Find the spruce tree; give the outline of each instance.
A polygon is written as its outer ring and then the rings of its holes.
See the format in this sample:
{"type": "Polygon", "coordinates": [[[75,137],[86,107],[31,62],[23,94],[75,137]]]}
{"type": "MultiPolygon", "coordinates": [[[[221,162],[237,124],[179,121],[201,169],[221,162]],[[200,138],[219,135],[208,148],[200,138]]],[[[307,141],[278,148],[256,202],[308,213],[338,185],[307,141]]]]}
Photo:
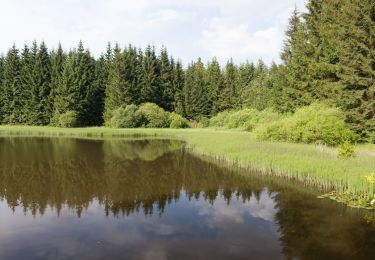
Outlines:
{"type": "Polygon", "coordinates": [[[310,0],[307,6],[308,12],[303,14],[304,22],[296,18],[296,13],[291,20],[291,25],[287,33],[287,40],[289,44],[284,51],[283,59],[285,63],[283,83],[284,87],[283,95],[288,102],[284,107],[293,109],[296,107],[308,104],[316,100],[323,100],[331,105],[341,107],[346,114],[346,120],[349,125],[362,139],[373,138],[374,127],[374,103],[373,99],[374,71],[374,49],[373,38],[375,25],[374,18],[374,6],[372,1],[350,0],[334,1],[310,0]]]}
{"type": "Polygon", "coordinates": [[[208,85],[207,81],[206,70],[203,63],[199,57],[198,61],[189,66],[186,73],[184,89],[185,95],[185,112],[187,117],[191,119],[199,119],[202,117],[207,117],[210,115],[211,109],[209,98],[208,85]]]}
{"type": "Polygon", "coordinates": [[[14,45],[7,53],[5,60],[5,66],[4,66],[2,90],[1,95],[2,105],[1,109],[2,121],[3,124],[14,124],[19,122],[17,117],[21,108],[21,105],[18,98],[20,93],[21,83],[20,73],[21,67],[21,63],[19,55],[19,51],[14,45]]]}
{"type": "Polygon", "coordinates": [[[174,98],[173,79],[173,74],[172,67],[166,48],[162,48],[159,59],[160,71],[160,86],[162,94],[162,96],[160,104],[161,107],[168,111],[172,111],[173,107],[174,98]]]}
{"type": "Polygon", "coordinates": [[[2,123],[3,111],[3,99],[2,101],[3,93],[3,89],[4,75],[5,59],[1,54],[0,57],[0,123],[2,123]]]}
{"type": "Polygon", "coordinates": [[[51,62],[49,54],[46,46],[44,42],[42,42],[39,47],[38,51],[35,58],[35,62],[33,76],[33,82],[34,82],[32,91],[32,108],[30,118],[30,123],[34,125],[48,125],[52,116],[52,112],[53,104],[51,104],[49,99],[51,88],[51,62]]]}
{"type": "Polygon", "coordinates": [[[104,121],[103,115],[105,107],[105,90],[108,83],[109,72],[109,68],[110,64],[108,61],[107,57],[102,55],[96,63],[95,68],[95,77],[94,88],[95,92],[92,96],[94,99],[92,103],[95,104],[94,110],[91,112],[95,115],[91,118],[93,119],[92,125],[103,125],[104,121]]]}
{"type": "Polygon", "coordinates": [[[223,87],[224,81],[220,65],[216,59],[217,58],[213,58],[211,62],[208,64],[207,68],[207,72],[206,76],[207,76],[208,89],[208,93],[210,105],[210,116],[212,116],[216,114],[220,111],[221,106],[219,98],[221,94],[224,87],[224,85],[223,87]]]}
{"type": "Polygon", "coordinates": [[[181,115],[185,115],[185,100],[184,95],[184,80],[185,74],[180,61],[174,62],[173,57],[171,60],[172,71],[173,73],[173,85],[174,97],[173,108],[174,112],[175,112],[181,115]]]}
{"type": "MultiPolygon", "coordinates": [[[[61,83],[64,66],[65,61],[66,59],[66,55],[63,50],[61,44],[59,44],[57,50],[52,52],[51,55],[51,89],[49,97],[49,103],[52,104],[52,114],[55,108],[55,99],[59,86],[61,83]]],[[[51,119],[50,124],[54,125],[58,122],[53,122],[54,117],[52,115],[51,119]]]]}
{"type": "Polygon", "coordinates": [[[119,107],[129,105],[139,98],[135,98],[134,94],[136,91],[137,80],[138,80],[136,75],[137,67],[135,60],[137,57],[136,51],[132,48],[126,49],[122,51],[117,44],[114,49],[113,63],[109,65],[108,79],[107,84],[105,91],[105,108],[104,119],[106,123],[112,116],[112,112],[119,107]]]}
{"type": "Polygon", "coordinates": [[[269,72],[267,67],[262,60],[259,60],[257,65],[254,71],[254,77],[250,83],[250,86],[246,89],[244,102],[246,107],[254,108],[258,110],[262,110],[270,106],[270,102],[272,98],[270,94],[271,90],[268,80],[269,80],[269,72]]]}
{"type": "Polygon", "coordinates": [[[26,44],[22,50],[21,57],[21,70],[20,75],[21,79],[22,91],[20,100],[22,100],[22,106],[21,119],[19,123],[24,124],[30,124],[30,112],[33,109],[30,97],[31,97],[31,91],[34,84],[34,76],[33,71],[34,73],[35,55],[30,50],[26,44]]]}
{"type": "Polygon", "coordinates": [[[237,79],[236,83],[238,87],[238,98],[239,108],[244,108],[245,106],[245,101],[246,101],[248,97],[247,98],[248,91],[251,86],[251,82],[252,82],[255,76],[255,65],[252,63],[247,62],[245,63],[240,65],[237,72],[237,79]]]}
{"type": "Polygon", "coordinates": [[[94,74],[88,90],[86,101],[85,114],[85,120],[84,125],[91,126],[98,126],[103,124],[104,99],[105,95],[105,87],[107,83],[108,77],[108,65],[104,56],[102,54],[96,62],[92,58],[92,63],[94,63],[94,74]]]}
{"type": "Polygon", "coordinates": [[[237,93],[236,79],[237,69],[232,60],[231,58],[227,63],[225,68],[224,77],[224,87],[222,90],[219,98],[220,102],[220,110],[223,111],[225,110],[237,108],[239,104],[237,93]]]}
{"type": "Polygon", "coordinates": [[[160,77],[159,66],[157,58],[155,54],[155,48],[149,45],[146,49],[142,61],[142,68],[140,82],[141,102],[152,102],[160,106],[162,97],[162,91],[160,87],[160,77]]]}
{"type": "Polygon", "coordinates": [[[59,120],[61,115],[69,111],[77,111],[77,104],[78,100],[77,95],[75,77],[75,67],[78,66],[77,57],[76,53],[71,50],[65,61],[63,66],[63,70],[60,82],[55,90],[54,103],[54,111],[53,118],[52,122],[57,125],[59,124],[59,120]]]}
{"type": "Polygon", "coordinates": [[[373,1],[349,0],[340,1],[334,0],[323,4],[320,17],[321,23],[327,26],[319,26],[320,38],[320,50],[316,55],[320,65],[319,70],[319,74],[315,77],[319,84],[324,86],[324,95],[319,99],[330,99],[334,101],[336,105],[342,108],[346,114],[346,120],[350,127],[354,131],[364,140],[371,140],[375,143],[375,103],[374,99],[375,87],[375,57],[374,53],[375,17],[375,6],[373,1]],[[339,8],[342,12],[336,12],[339,8]]]}
{"type": "Polygon", "coordinates": [[[80,42],[77,49],[70,52],[65,62],[60,84],[56,91],[54,115],[54,122],[58,122],[61,115],[70,111],[75,112],[77,116],[77,123],[82,126],[89,125],[90,121],[90,113],[92,97],[91,96],[94,92],[90,90],[94,84],[94,61],[89,52],[90,51],[84,49],[82,42],[80,42]]]}
{"type": "Polygon", "coordinates": [[[124,97],[124,101],[128,104],[139,104],[141,101],[141,95],[138,87],[140,79],[139,76],[139,70],[141,65],[141,61],[139,59],[139,54],[136,48],[131,45],[129,45],[127,49],[124,50],[124,77],[126,84],[125,88],[126,92],[126,97],[124,97]]]}
{"type": "Polygon", "coordinates": [[[282,94],[279,99],[284,102],[280,102],[276,105],[278,110],[282,112],[290,112],[299,107],[309,105],[313,100],[312,88],[313,81],[311,76],[310,69],[313,58],[313,51],[312,42],[309,38],[309,34],[305,24],[301,21],[301,16],[296,8],[289,20],[289,26],[286,32],[286,39],[284,42],[284,48],[281,54],[281,57],[284,63],[285,67],[280,68],[280,80],[275,87],[282,89],[282,94]]]}

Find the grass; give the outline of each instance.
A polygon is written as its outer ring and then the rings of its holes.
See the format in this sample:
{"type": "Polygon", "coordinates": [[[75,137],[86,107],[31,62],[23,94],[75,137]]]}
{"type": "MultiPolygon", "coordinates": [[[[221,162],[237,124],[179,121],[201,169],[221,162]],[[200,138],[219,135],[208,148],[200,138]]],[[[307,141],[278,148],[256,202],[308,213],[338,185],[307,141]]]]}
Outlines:
{"type": "Polygon", "coordinates": [[[205,129],[111,129],[102,127],[84,128],[65,128],[18,126],[0,126],[0,136],[60,136],[94,138],[107,138],[133,136],[139,137],[148,136],[155,136],[184,139],[197,153],[208,155],[225,162],[237,165],[241,167],[255,169],[266,174],[276,175],[298,180],[306,184],[314,186],[326,192],[330,191],[329,197],[353,206],[370,207],[369,203],[374,197],[372,185],[366,182],[365,176],[375,172],[375,145],[359,145],[355,147],[357,157],[346,159],[337,159],[337,148],[327,147],[328,146],[258,141],[249,132],[225,130],[205,129]]]}

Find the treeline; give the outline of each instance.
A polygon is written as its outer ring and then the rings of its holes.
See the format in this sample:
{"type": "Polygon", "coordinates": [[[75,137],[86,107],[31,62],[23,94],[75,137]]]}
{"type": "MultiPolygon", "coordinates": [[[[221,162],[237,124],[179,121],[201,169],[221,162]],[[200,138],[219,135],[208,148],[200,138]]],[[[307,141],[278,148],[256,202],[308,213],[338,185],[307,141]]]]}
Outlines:
{"type": "Polygon", "coordinates": [[[190,120],[202,120],[213,116],[222,111],[252,108],[260,110],[271,108],[280,113],[291,113],[302,107],[321,101],[331,107],[338,107],[345,113],[345,121],[353,132],[363,141],[375,141],[375,103],[374,99],[375,87],[375,8],[372,0],[335,0],[329,1],[309,0],[306,13],[293,12],[281,56],[283,64],[267,66],[262,62],[236,65],[231,59],[222,67],[215,58],[205,64],[199,59],[184,68],[181,62],[170,56],[165,47],[158,53],[152,45],[143,50],[130,45],[125,48],[109,45],[106,52],[96,59],[80,43],[77,48],[66,52],[60,46],[55,50],[49,51],[44,43],[26,46],[20,51],[14,45],[4,57],[0,57],[0,123],[5,124],[59,125],[72,119],[77,126],[87,126],[108,124],[113,116],[114,111],[128,105],[138,105],[149,102],[154,103],[169,112],[175,112],[190,120]]]}
{"type": "Polygon", "coordinates": [[[250,83],[262,85],[270,71],[261,60],[257,65],[248,63],[237,66],[230,60],[223,69],[215,58],[205,66],[200,59],[190,64],[185,70],[181,63],[170,56],[165,47],[157,54],[153,46],[148,46],[144,51],[130,45],[122,50],[117,44],[113,49],[109,43],[106,53],[95,59],[88,50],[84,48],[81,41],[76,49],[65,52],[60,45],[56,50],[49,51],[43,41],[39,46],[35,41],[31,47],[25,45],[21,51],[13,46],[4,57],[0,57],[0,93],[1,97],[0,112],[1,124],[58,125],[60,117],[72,112],[77,118],[77,125],[84,126],[101,125],[105,122],[109,122],[115,110],[121,107],[132,104],[138,105],[147,102],[151,102],[168,111],[173,111],[189,119],[198,120],[203,117],[210,117],[224,110],[241,108],[247,105],[254,105],[260,108],[267,107],[262,100],[256,101],[250,97],[254,95],[249,87],[250,83]]]}

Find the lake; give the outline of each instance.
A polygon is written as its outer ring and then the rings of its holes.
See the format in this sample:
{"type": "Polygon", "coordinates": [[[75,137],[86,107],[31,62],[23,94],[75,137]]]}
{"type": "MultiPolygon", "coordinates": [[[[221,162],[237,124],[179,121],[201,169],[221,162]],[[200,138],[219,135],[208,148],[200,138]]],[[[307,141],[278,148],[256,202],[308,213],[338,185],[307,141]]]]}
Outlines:
{"type": "Polygon", "coordinates": [[[94,140],[67,138],[44,138],[9,137],[0,139],[0,259],[375,259],[375,215],[373,211],[352,209],[333,201],[316,198],[319,194],[311,189],[280,178],[264,177],[256,173],[224,168],[194,154],[179,141],[154,139],[145,140],[129,139],[94,140]]]}

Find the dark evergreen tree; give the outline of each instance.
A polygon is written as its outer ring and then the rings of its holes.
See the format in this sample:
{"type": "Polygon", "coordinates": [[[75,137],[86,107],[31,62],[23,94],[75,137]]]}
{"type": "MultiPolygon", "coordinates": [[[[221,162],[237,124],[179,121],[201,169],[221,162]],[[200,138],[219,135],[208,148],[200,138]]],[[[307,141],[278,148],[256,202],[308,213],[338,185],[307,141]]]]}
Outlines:
{"type": "Polygon", "coordinates": [[[51,103],[49,98],[51,90],[51,62],[49,54],[44,42],[42,42],[39,47],[36,55],[35,60],[33,75],[33,84],[31,92],[31,108],[29,120],[29,123],[35,125],[48,125],[52,116],[53,103],[51,103]]]}
{"type": "Polygon", "coordinates": [[[5,112],[3,110],[3,99],[2,101],[3,93],[3,89],[4,75],[5,59],[1,54],[0,56],[0,123],[2,123],[3,114],[1,113],[5,112]]]}
{"type": "Polygon", "coordinates": [[[271,87],[269,83],[269,72],[267,67],[261,59],[259,61],[254,71],[254,79],[250,82],[250,86],[246,89],[244,102],[246,107],[254,108],[258,110],[262,110],[268,107],[270,107],[270,103],[272,99],[271,92],[271,87]]]}
{"type": "Polygon", "coordinates": [[[116,45],[114,50],[113,63],[108,65],[109,68],[107,85],[105,92],[106,97],[105,102],[105,110],[104,119],[106,122],[111,118],[113,110],[122,106],[140,102],[141,96],[140,89],[137,89],[139,79],[138,76],[139,65],[137,60],[138,56],[136,49],[130,46],[123,51],[116,45]]]}
{"type": "Polygon", "coordinates": [[[108,75],[108,79],[107,84],[105,90],[105,101],[104,114],[103,118],[106,123],[112,116],[112,111],[121,106],[122,104],[121,97],[123,82],[124,81],[122,76],[123,74],[123,56],[121,50],[117,44],[116,44],[112,55],[107,48],[107,53],[106,57],[107,61],[110,61],[108,75]]]}
{"type": "Polygon", "coordinates": [[[21,79],[20,75],[21,63],[19,55],[19,51],[14,44],[13,46],[8,52],[5,58],[5,66],[4,66],[2,90],[1,95],[2,105],[1,109],[2,121],[3,124],[17,124],[18,120],[17,116],[19,115],[21,108],[21,104],[19,99],[21,88],[21,79]]]}
{"type": "Polygon", "coordinates": [[[24,48],[21,54],[21,69],[20,73],[21,81],[21,87],[22,91],[20,96],[20,100],[22,104],[22,108],[20,112],[19,124],[30,124],[30,113],[33,109],[30,97],[31,97],[31,91],[33,87],[34,83],[34,67],[35,63],[36,53],[30,51],[29,47],[25,44],[24,48]]]}
{"type": "Polygon", "coordinates": [[[95,73],[93,81],[88,91],[87,97],[86,116],[86,120],[85,124],[91,126],[98,126],[102,125],[104,121],[103,118],[104,106],[105,92],[105,88],[107,84],[109,71],[109,65],[106,60],[106,59],[102,54],[95,63],[95,73]]]}
{"type": "MultiPolygon", "coordinates": [[[[61,85],[62,76],[64,68],[64,64],[66,59],[66,55],[63,50],[61,44],[59,44],[57,50],[52,52],[51,55],[51,89],[49,97],[49,103],[52,104],[52,114],[54,110],[55,100],[55,99],[60,83],[61,85]]],[[[52,125],[57,123],[52,121],[53,117],[51,114],[51,121],[50,119],[52,125]]]]}
{"type": "Polygon", "coordinates": [[[142,68],[140,82],[141,102],[152,102],[160,106],[163,93],[160,87],[160,77],[159,66],[154,47],[148,46],[145,51],[142,61],[142,68]]]}
{"type": "Polygon", "coordinates": [[[287,33],[287,42],[283,57],[286,67],[281,69],[285,76],[282,81],[284,99],[288,105],[283,106],[293,108],[310,103],[316,100],[323,100],[328,103],[342,108],[346,114],[346,120],[350,127],[364,139],[374,136],[374,78],[374,42],[373,38],[375,25],[373,1],[350,0],[336,1],[309,0],[307,7],[308,12],[303,15],[303,22],[295,13],[291,20],[291,25],[287,33]]]}
{"type": "Polygon", "coordinates": [[[243,108],[247,105],[245,103],[247,99],[247,94],[251,86],[251,82],[254,80],[255,74],[255,67],[253,63],[246,62],[246,63],[240,65],[237,72],[237,80],[236,82],[238,90],[238,98],[239,108],[243,108]]]}
{"type": "Polygon", "coordinates": [[[219,98],[220,106],[220,111],[237,108],[239,104],[237,93],[236,79],[237,69],[235,65],[233,63],[232,58],[231,60],[227,62],[224,73],[224,87],[221,92],[221,94],[219,98]]]}
{"type": "Polygon", "coordinates": [[[223,83],[224,85],[224,81],[221,69],[219,64],[215,57],[208,65],[207,68],[207,78],[206,80],[208,84],[208,93],[210,105],[210,115],[212,116],[216,114],[221,111],[220,110],[221,106],[219,98],[224,88],[223,83]]]}
{"type": "Polygon", "coordinates": [[[63,70],[60,83],[56,89],[55,96],[54,101],[55,99],[54,107],[53,122],[58,125],[59,119],[61,115],[69,111],[74,111],[78,110],[78,92],[76,88],[77,84],[75,77],[75,67],[78,66],[77,56],[75,52],[71,51],[68,55],[64,63],[63,70]]]}
{"type": "Polygon", "coordinates": [[[127,95],[126,99],[128,104],[139,104],[141,100],[141,95],[139,91],[139,83],[140,79],[139,74],[139,70],[141,65],[141,61],[139,60],[140,56],[136,48],[131,45],[130,44],[126,50],[125,48],[124,55],[124,73],[127,91],[127,95]]]}
{"type": "Polygon", "coordinates": [[[310,71],[310,66],[313,55],[313,51],[312,44],[308,37],[308,32],[305,24],[302,22],[301,17],[296,8],[289,21],[289,26],[286,32],[286,39],[284,42],[284,48],[281,54],[281,57],[286,67],[279,68],[281,73],[276,88],[282,89],[282,94],[279,98],[280,102],[276,104],[277,109],[282,112],[289,112],[293,111],[298,107],[304,106],[309,104],[313,101],[312,94],[312,82],[309,71],[310,71]]]}
{"type": "Polygon", "coordinates": [[[168,111],[172,111],[173,109],[174,96],[173,79],[173,68],[167,52],[166,48],[163,47],[161,51],[159,59],[160,73],[160,87],[162,92],[162,96],[160,106],[166,110],[168,111]]]}
{"type": "Polygon", "coordinates": [[[173,89],[174,95],[173,110],[177,113],[181,115],[185,115],[185,108],[184,87],[184,71],[182,67],[182,65],[180,61],[174,62],[173,57],[171,60],[172,71],[173,73],[173,89]]]}
{"type": "Polygon", "coordinates": [[[187,118],[194,119],[198,119],[202,117],[207,117],[210,115],[211,109],[209,98],[208,85],[206,79],[206,70],[202,61],[199,58],[198,61],[189,66],[186,73],[184,88],[185,98],[185,113],[187,118]]]}
{"type": "Polygon", "coordinates": [[[82,126],[89,125],[91,121],[90,116],[90,110],[92,106],[91,100],[93,100],[92,95],[96,92],[92,90],[94,83],[95,63],[88,50],[84,49],[82,42],[80,42],[77,49],[70,52],[65,63],[61,80],[61,83],[56,91],[54,117],[54,122],[58,122],[61,115],[70,111],[76,112],[77,118],[77,123],[82,126]]]}

